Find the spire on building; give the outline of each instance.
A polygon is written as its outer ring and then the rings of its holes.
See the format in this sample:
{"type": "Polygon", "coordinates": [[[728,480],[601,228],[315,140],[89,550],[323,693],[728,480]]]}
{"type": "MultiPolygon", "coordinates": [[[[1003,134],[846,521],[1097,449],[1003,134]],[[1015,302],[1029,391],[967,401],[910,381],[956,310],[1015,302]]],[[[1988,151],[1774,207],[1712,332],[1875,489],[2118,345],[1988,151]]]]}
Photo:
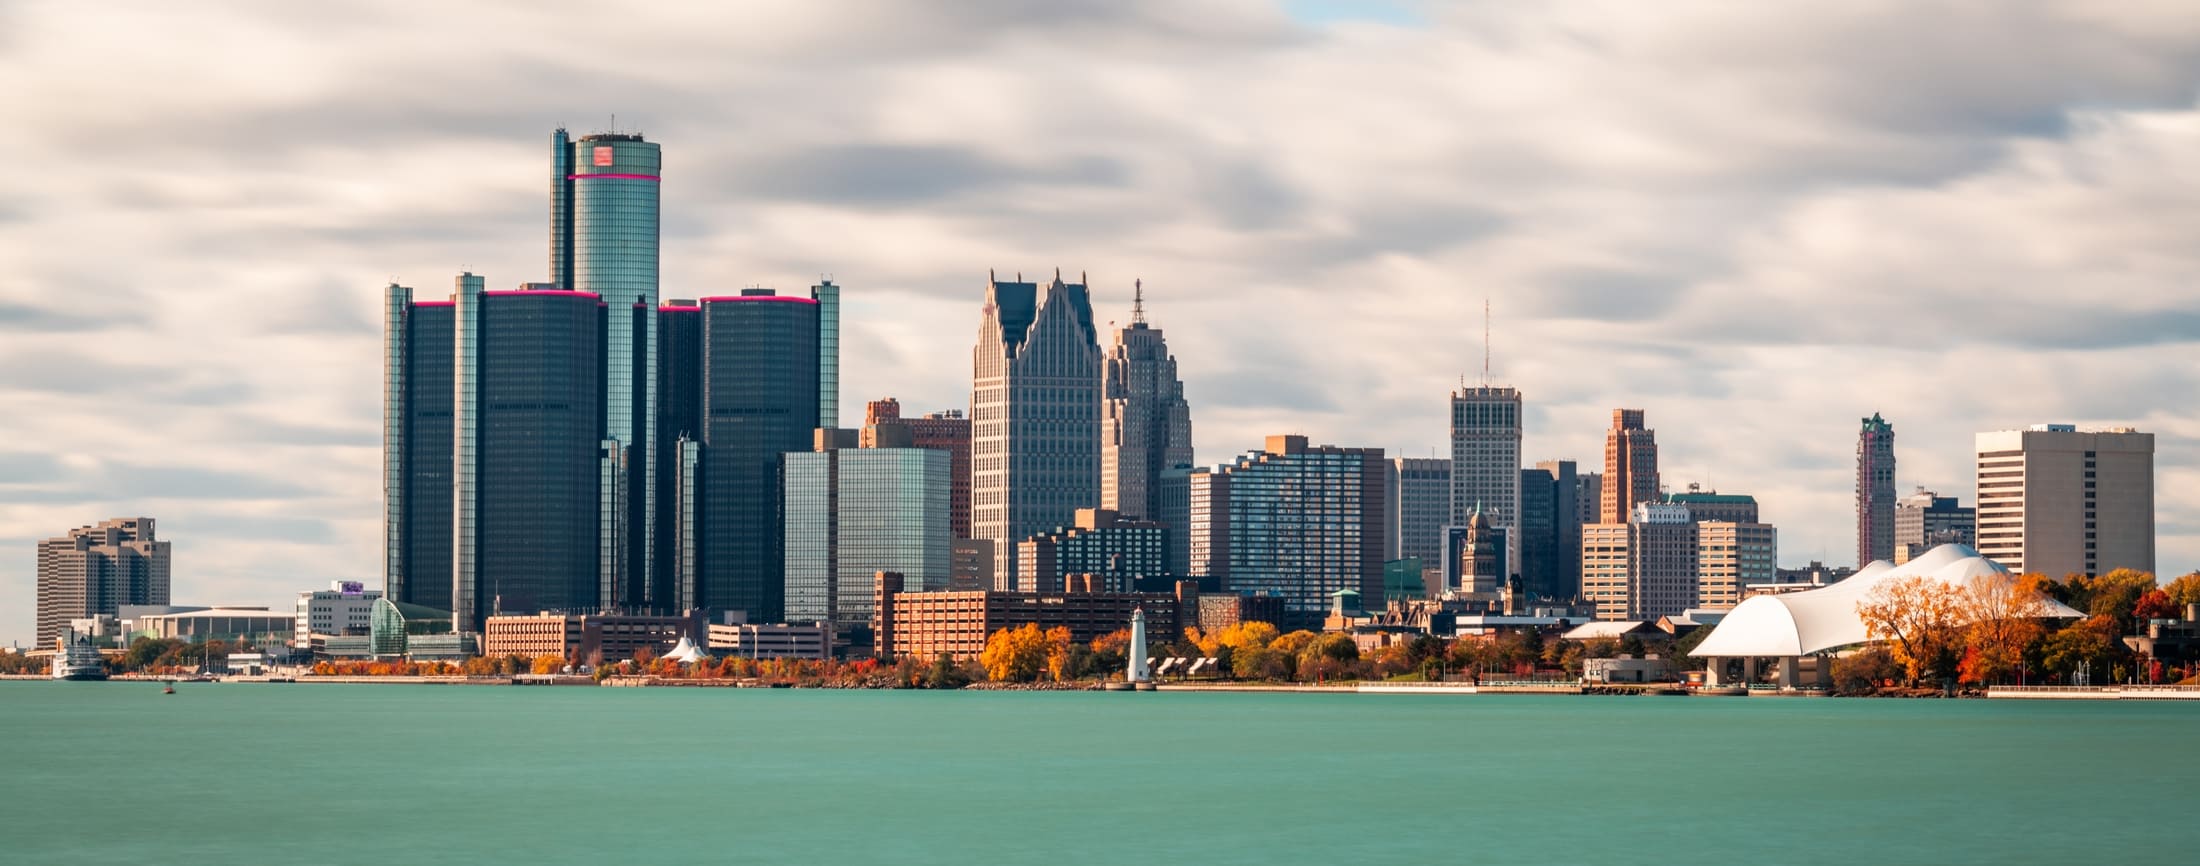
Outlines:
{"type": "Polygon", "coordinates": [[[1134,297],[1133,324],[1145,324],[1142,295],[1142,279],[1134,279],[1134,297]]]}

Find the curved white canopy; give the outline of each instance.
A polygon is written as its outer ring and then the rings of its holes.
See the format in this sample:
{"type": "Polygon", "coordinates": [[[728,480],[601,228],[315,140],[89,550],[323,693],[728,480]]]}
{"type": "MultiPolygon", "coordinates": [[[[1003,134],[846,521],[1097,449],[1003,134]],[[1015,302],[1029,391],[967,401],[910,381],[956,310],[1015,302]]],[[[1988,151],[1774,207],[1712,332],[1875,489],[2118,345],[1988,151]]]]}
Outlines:
{"type": "MultiPolygon", "coordinates": [[[[1916,576],[1960,586],[1973,577],[1985,574],[2009,574],[2008,569],[1962,544],[1944,544],[1901,566],[1877,560],[1843,581],[1818,589],[1786,594],[1756,596],[1739,603],[1689,655],[1697,657],[1756,657],[1799,656],[1866,642],[1869,635],[1856,607],[1881,583],[1916,576]]],[[[2049,599],[2050,614],[2057,617],[2083,617],[2082,613],[2049,599]]]]}
{"type": "Polygon", "coordinates": [[[694,663],[702,660],[708,656],[695,645],[689,637],[683,635],[676,645],[665,653],[664,658],[683,664],[694,663]]]}

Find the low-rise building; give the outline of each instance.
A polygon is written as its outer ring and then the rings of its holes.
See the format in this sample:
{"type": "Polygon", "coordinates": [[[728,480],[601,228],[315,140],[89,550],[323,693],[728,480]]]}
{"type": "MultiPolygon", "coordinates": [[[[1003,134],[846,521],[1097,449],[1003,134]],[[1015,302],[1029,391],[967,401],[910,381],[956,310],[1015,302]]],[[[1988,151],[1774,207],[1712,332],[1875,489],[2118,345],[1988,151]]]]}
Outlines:
{"type": "Polygon", "coordinates": [[[1056,593],[990,591],[903,592],[903,575],[884,571],[877,576],[873,653],[883,661],[906,657],[928,660],[943,654],[958,660],[976,659],[993,632],[1035,624],[1043,629],[1067,627],[1073,641],[1083,643],[1128,627],[1133,610],[1143,608],[1150,630],[1171,635],[1181,633],[1183,605],[1180,594],[1152,593],[1110,593],[1097,591],[1098,579],[1091,575],[1072,575],[1067,578],[1068,591],[1056,593]]]}
{"type": "Polygon", "coordinates": [[[736,622],[708,624],[707,648],[714,654],[753,659],[806,659],[819,660],[832,658],[834,646],[834,629],[831,624],[822,622],[806,624],[754,624],[736,622]]]}
{"type": "Polygon", "coordinates": [[[1048,591],[1057,591],[1067,574],[1092,574],[1102,577],[1107,592],[1133,592],[1141,582],[1166,576],[1169,530],[1161,523],[1148,520],[1128,519],[1111,509],[1077,509],[1074,525],[1033,536],[1017,544],[1018,568],[1019,579],[1048,591]]]}
{"type": "Polygon", "coordinates": [[[300,592],[298,596],[292,645],[299,651],[315,650],[317,636],[325,643],[326,637],[367,635],[371,631],[373,603],[382,597],[381,591],[366,589],[363,583],[355,581],[332,581],[328,590],[300,592]]]}
{"type": "Polygon", "coordinates": [[[294,637],[296,618],[293,613],[271,611],[265,607],[220,606],[212,608],[180,612],[140,615],[134,621],[135,630],[158,639],[178,639],[194,643],[217,639],[232,642],[241,640],[259,645],[288,645],[294,637]]]}
{"type": "Polygon", "coordinates": [[[684,638],[696,638],[696,617],[607,614],[566,614],[547,612],[532,615],[499,615],[488,617],[484,627],[482,647],[484,655],[497,656],[519,655],[528,657],[555,656],[588,664],[629,660],[644,648],[660,656],[684,638]]]}

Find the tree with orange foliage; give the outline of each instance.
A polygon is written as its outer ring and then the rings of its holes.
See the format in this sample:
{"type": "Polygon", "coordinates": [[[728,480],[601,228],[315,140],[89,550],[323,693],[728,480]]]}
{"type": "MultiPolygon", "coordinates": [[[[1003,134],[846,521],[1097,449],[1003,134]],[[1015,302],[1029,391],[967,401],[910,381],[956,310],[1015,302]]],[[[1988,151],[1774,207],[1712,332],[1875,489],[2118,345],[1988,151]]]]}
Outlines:
{"type": "Polygon", "coordinates": [[[1856,608],[1871,638],[1890,641],[1890,652],[1904,667],[1908,684],[1914,685],[1929,679],[1943,684],[1954,677],[1963,635],[1963,591],[1955,586],[1920,576],[1911,576],[1879,584],[1856,608]]]}
{"type": "Polygon", "coordinates": [[[530,673],[541,675],[558,673],[564,666],[565,661],[563,657],[554,655],[541,655],[533,658],[529,664],[530,673]]]}
{"type": "Polygon", "coordinates": [[[2021,663],[2026,649],[2043,636],[2044,629],[2040,621],[2050,614],[2049,602],[2036,582],[2011,574],[1990,573],[1974,576],[1965,583],[1960,598],[1960,614],[1966,623],[1968,651],[1963,664],[1968,668],[1964,681],[1985,684],[2011,679],[2021,663]]]}

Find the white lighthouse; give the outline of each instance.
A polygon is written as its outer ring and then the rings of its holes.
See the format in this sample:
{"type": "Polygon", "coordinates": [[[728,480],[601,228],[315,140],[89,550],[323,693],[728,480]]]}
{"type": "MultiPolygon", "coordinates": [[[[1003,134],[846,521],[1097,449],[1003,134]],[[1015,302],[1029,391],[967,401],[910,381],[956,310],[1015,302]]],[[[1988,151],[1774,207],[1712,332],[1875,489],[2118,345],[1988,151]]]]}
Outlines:
{"type": "Polygon", "coordinates": [[[1151,677],[1148,668],[1146,627],[1142,607],[1135,607],[1131,621],[1131,633],[1127,652],[1128,658],[1126,676],[1127,681],[1134,684],[1151,682],[1151,677]]]}

